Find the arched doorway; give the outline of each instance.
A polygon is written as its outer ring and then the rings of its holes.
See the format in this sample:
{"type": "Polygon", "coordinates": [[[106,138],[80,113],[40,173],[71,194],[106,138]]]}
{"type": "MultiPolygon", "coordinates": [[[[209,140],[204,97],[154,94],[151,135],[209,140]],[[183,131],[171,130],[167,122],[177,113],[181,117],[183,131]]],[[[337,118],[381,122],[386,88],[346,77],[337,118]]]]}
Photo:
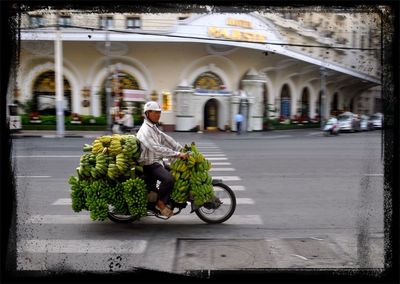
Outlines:
{"type": "MultiPolygon", "coordinates": [[[[31,111],[38,112],[43,115],[56,115],[56,96],[55,71],[46,71],[37,77],[33,85],[33,95],[32,100],[31,111]]],[[[64,109],[65,115],[71,115],[71,89],[69,81],[63,76],[64,92],[64,109]]]]}
{"type": "Polygon", "coordinates": [[[211,99],[206,102],[204,109],[204,129],[207,130],[216,130],[218,125],[218,101],[215,99],[211,99]]]}
{"type": "Polygon", "coordinates": [[[133,76],[123,71],[119,71],[112,74],[104,80],[102,84],[100,97],[101,101],[101,112],[104,116],[106,113],[106,86],[107,80],[110,80],[111,96],[112,106],[114,106],[115,101],[120,108],[130,107],[132,110],[132,114],[136,117],[140,117],[142,113],[142,109],[141,105],[145,102],[131,102],[127,103],[123,98],[123,90],[142,90],[139,84],[137,79],[133,76]]]}
{"type": "Polygon", "coordinates": [[[316,102],[316,107],[315,105],[316,113],[316,119],[319,120],[321,116],[321,105],[322,95],[322,91],[323,90],[319,91],[318,98],[316,102]]]}
{"type": "Polygon", "coordinates": [[[286,119],[290,118],[291,114],[291,100],[289,87],[286,83],[282,88],[281,95],[281,101],[280,114],[281,118],[286,119]]]}
{"type": "Polygon", "coordinates": [[[307,87],[305,87],[302,92],[301,101],[301,103],[300,108],[301,108],[300,112],[302,119],[308,120],[309,118],[309,91],[307,87]]]}
{"type": "Polygon", "coordinates": [[[332,99],[331,106],[331,114],[335,116],[337,116],[339,114],[338,107],[338,94],[339,93],[335,92],[332,99]]]}

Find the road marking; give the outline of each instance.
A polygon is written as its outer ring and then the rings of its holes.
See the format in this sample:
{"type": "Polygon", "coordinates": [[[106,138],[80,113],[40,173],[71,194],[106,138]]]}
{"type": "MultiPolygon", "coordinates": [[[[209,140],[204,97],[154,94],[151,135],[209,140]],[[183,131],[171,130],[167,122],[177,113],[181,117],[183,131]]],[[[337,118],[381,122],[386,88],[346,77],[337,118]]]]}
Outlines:
{"type": "Polygon", "coordinates": [[[212,166],[216,166],[227,165],[231,165],[231,163],[229,162],[216,162],[212,163],[212,166]]]}
{"type": "Polygon", "coordinates": [[[237,176],[213,176],[213,179],[222,179],[224,181],[236,181],[241,180],[241,178],[237,176]]]}
{"type": "Polygon", "coordinates": [[[263,139],[274,139],[283,138],[292,137],[292,135],[278,135],[276,136],[264,136],[263,139]]]}
{"type": "Polygon", "coordinates": [[[58,199],[54,202],[53,201],[52,205],[72,205],[72,199],[70,198],[62,198],[58,199]]]}
{"type": "Polygon", "coordinates": [[[20,253],[102,253],[137,254],[141,254],[146,250],[147,244],[147,240],[131,240],[127,241],[113,240],[62,240],[58,239],[56,240],[22,240],[17,243],[17,252],[20,253]]]}
{"type": "Polygon", "coordinates": [[[31,176],[30,176],[19,175],[15,177],[19,178],[51,178],[51,176],[31,176]]]}
{"type": "Polygon", "coordinates": [[[320,238],[315,237],[310,237],[310,239],[321,241],[325,240],[320,238]]]}
{"type": "Polygon", "coordinates": [[[209,171],[235,171],[235,169],[233,168],[216,168],[212,167],[209,171]]]}
{"type": "MultiPolygon", "coordinates": [[[[254,200],[250,198],[236,198],[236,204],[254,204],[254,200]]],[[[221,201],[224,202],[222,203],[227,205],[231,204],[231,200],[228,198],[222,198],[221,201]]]]}
{"type": "Polygon", "coordinates": [[[240,185],[233,185],[231,186],[232,185],[228,186],[234,191],[242,191],[246,190],[244,186],[240,185]]]}
{"type": "Polygon", "coordinates": [[[215,151],[216,152],[202,152],[202,153],[204,156],[212,154],[216,154],[225,155],[223,152],[219,152],[215,151]]]}
{"type": "Polygon", "coordinates": [[[228,160],[228,158],[224,157],[211,157],[209,158],[206,159],[210,161],[221,160],[228,160]]]}
{"type": "Polygon", "coordinates": [[[29,156],[25,155],[17,155],[16,158],[79,158],[82,156],[78,155],[33,155],[29,156]]]}
{"type": "MultiPolygon", "coordinates": [[[[178,215],[172,217],[166,221],[155,218],[142,219],[142,220],[138,222],[149,223],[153,223],[164,224],[168,225],[168,223],[192,224],[205,224],[204,222],[192,215],[178,215]]],[[[235,215],[235,214],[222,224],[239,225],[262,225],[263,221],[259,215],[235,215]]]]}
{"type": "MultiPolygon", "coordinates": [[[[54,224],[58,225],[69,224],[110,224],[111,220],[99,221],[92,221],[89,215],[34,215],[23,221],[27,224],[54,224]]],[[[192,214],[181,215],[174,216],[167,220],[167,221],[156,218],[151,218],[143,217],[139,222],[156,222],[158,221],[162,223],[165,222],[165,224],[172,222],[193,224],[200,223],[205,223],[192,214]]],[[[242,225],[259,225],[264,223],[259,215],[233,215],[230,219],[223,223],[242,225]]]]}
{"type": "Polygon", "coordinates": [[[207,157],[205,158],[210,157],[214,157],[223,156],[227,156],[224,154],[208,154],[203,156],[207,157]]]}
{"type": "Polygon", "coordinates": [[[290,254],[293,256],[300,258],[304,260],[309,260],[305,257],[300,255],[294,254],[290,254]]]}

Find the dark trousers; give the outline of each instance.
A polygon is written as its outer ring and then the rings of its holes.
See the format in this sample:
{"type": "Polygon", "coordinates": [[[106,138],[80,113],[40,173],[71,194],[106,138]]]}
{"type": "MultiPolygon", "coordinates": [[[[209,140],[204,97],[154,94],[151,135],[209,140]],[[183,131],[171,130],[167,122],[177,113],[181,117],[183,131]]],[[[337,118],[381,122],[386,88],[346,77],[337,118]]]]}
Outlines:
{"type": "Polygon", "coordinates": [[[173,188],[174,180],[172,174],[159,163],[155,163],[151,165],[147,165],[143,166],[143,169],[145,177],[144,179],[147,187],[147,191],[156,191],[156,185],[157,181],[161,181],[158,189],[159,199],[165,203],[169,202],[169,198],[173,188]]]}
{"type": "Polygon", "coordinates": [[[242,122],[238,122],[236,123],[237,125],[237,134],[239,135],[241,132],[241,126],[242,122]]]}

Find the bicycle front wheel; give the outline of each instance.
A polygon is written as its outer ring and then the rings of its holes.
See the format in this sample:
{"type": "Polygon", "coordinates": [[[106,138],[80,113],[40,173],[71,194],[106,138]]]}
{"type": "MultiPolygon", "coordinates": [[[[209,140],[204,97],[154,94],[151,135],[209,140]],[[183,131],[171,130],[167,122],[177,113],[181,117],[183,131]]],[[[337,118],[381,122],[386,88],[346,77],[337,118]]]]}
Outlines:
{"type": "Polygon", "coordinates": [[[209,209],[203,206],[195,211],[196,215],[203,221],[210,224],[215,224],[222,223],[229,219],[233,214],[236,208],[236,198],[234,193],[230,187],[222,183],[218,183],[213,185],[215,197],[217,197],[222,203],[217,208],[209,209]]]}

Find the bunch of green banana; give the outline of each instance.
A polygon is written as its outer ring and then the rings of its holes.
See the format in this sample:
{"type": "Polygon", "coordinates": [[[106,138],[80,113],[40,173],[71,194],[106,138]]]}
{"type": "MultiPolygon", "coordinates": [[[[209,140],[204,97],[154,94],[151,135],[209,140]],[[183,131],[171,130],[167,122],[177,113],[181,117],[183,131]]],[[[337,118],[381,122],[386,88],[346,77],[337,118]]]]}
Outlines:
{"type": "Polygon", "coordinates": [[[113,180],[116,180],[120,175],[121,174],[118,168],[114,162],[110,162],[108,165],[107,176],[108,177],[113,180]]]}
{"type": "Polygon", "coordinates": [[[86,195],[84,189],[87,185],[88,187],[88,182],[84,180],[80,181],[79,179],[74,176],[70,176],[68,182],[71,186],[71,192],[70,192],[72,203],[72,208],[74,212],[79,212],[84,209],[88,209],[86,206],[86,195]]]}
{"type": "Polygon", "coordinates": [[[108,166],[107,161],[107,157],[105,154],[101,153],[99,153],[96,157],[96,163],[95,168],[97,172],[100,176],[104,176],[107,174],[108,166]]]}
{"type": "Polygon", "coordinates": [[[133,135],[123,135],[123,139],[122,152],[123,153],[129,158],[134,159],[138,159],[140,156],[140,149],[139,140],[133,135]]]}
{"type": "Polygon", "coordinates": [[[171,194],[171,198],[176,202],[180,203],[184,203],[188,200],[189,194],[189,189],[188,191],[189,186],[189,182],[186,180],[179,179],[175,181],[172,193],[171,194]]]}
{"type": "Polygon", "coordinates": [[[178,202],[187,201],[189,196],[192,196],[196,205],[200,206],[214,198],[212,183],[212,178],[208,172],[211,167],[211,164],[197,148],[194,142],[189,145],[185,145],[181,152],[188,152],[189,156],[187,160],[178,159],[171,164],[171,173],[176,181],[171,195],[172,199],[178,202]]]}
{"type": "Polygon", "coordinates": [[[137,218],[141,217],[146,216],[147,212],[147,193],[146,186],[143,179],[136,178],[134,179],[129,179],[122,183],[124,190],[123,194],[128,207],[129,213],[133,216],[137,218]]]}
{"type": "Polygon", "coordinates": [[[123,153],[120,153],[116,155],[116,165],[118,169],[122,174],[129,169],[129,161],[128,161],[123,153]]]}
{"type": "Polygon", "coordinates": [[[84,144],[83,151],[86,152],[91,152],[93,147],[93,146],[88,144],[84,144]]]}
{"type": "Polygon", "coordinates": [[[88,153],[81,156],[80,159],[79,167],[77,169],[79,175],[82,176],[90,177],[91,175],[91,167],[92,169],[91,162],[92,160],[90,159],[92,154],[90,153],[88,153]]]}

